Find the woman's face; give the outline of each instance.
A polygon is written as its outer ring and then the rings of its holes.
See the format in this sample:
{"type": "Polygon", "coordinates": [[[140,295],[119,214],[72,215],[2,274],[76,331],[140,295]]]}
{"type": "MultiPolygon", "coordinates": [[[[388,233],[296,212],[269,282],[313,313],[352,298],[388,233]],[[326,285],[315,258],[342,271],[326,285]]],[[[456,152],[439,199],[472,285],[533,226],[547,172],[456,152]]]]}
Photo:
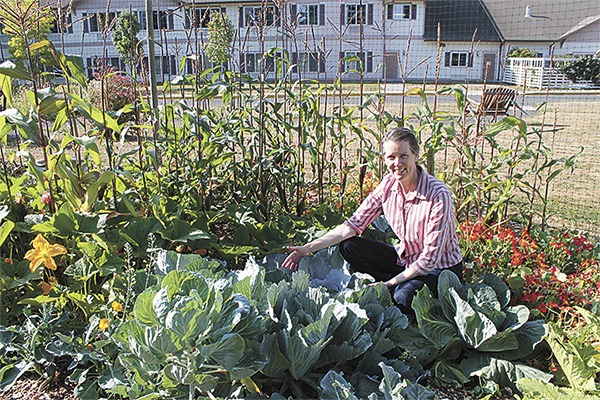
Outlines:
{"type": "Polygon", "coordinates": [[[400,182],[404,188],[414,189],[418,181],[417,159],[417,155],[412,152],[407,141],[398,142],[392,141],[387,141],[383,143],[383,155],[386,166],[396,180],[400,182]]]}

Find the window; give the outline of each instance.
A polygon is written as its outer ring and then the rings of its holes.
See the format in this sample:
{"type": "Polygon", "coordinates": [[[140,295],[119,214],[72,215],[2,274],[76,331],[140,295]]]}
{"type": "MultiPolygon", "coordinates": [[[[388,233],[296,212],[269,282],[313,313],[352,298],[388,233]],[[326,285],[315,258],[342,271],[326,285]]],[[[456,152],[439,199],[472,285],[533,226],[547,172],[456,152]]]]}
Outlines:
{"type": "Polygon", "coordinates": [[[318,55],[311,53],[299,53],[298,62],[301,65],[304,72],[318,72],[318,55]]]}
{"type": "Polygon", "coordinates": [[[342,25],[346,24],[351,25],[373,25],[373,4],[341,4],[341,10],[340,21],[342,25]]]}
{"type": "Polygon", "coordinates": [[[298,25],[315,25],[319,24],[319,6],[317,5],[302,4],[297,6],[297,21],[298,25]]]}
{"type": "Polygon", "coordinates": [[[445,60],[444,65],[447,67],[473,67],[473,57],[472,53],[468,52],[446,52],[445,55],[445,60]]]}
{"type": "Polygon", "coordinates": [[[185,14],[185,24],[186,28],[207,28],[210,21],[211,16],[214,11],[225,14],[226,12],[225,8],[198,8],[191,10],[187,10],[185,14]]]}
{"type": "Polygon", "coordinates": [[[103,58],[95,56],[97,57],[92,57],[86,58],[86,66],[87,74],[88,78],[94,78],[94,75],[101,73],[103,69],[106,70],[111,69],[114,71],[125,71],[125,65],[123,61],[118,57],[113,57],[103,58]]]}
{"type": "Polygon", "coordinates": [[[53,9],[53,13],[54,11],[55,21],[53,26],[51,29],[50,33],[73,33],[72,18],[71,12],[67,14],[64,10],[53,9]]]}
{"type": "MultiPolygon", "coordinates": [[[[256,73],[261,72],[261,62],[264,62],[264,68],[264,73],[267,74],[275,71],[275,60],[276,56],[280,61],[281,54],[278,52],[275,54],[270,53],[264,55],[264,61],[263,60],[263,53],[244,53],[240,54],[240,72],[252,73],[256,73]]],[[[279,72],[279,66],[278,69],[279,72]]]]}
{"type": "Polygon", "coordinates": [[[163,75],[169,76],[170,75],[177,75],[177,65],[174,54],[170,56],[155,56],[157,67],[157,71],[161,71],[163,75]]]}
{"type": "Polygon", "coordinates": [[[109,12],[108,14],[104,12],[97,12],[99,13],[89,14],[83,13],[82,15],[84,19],[84,32],[99,32],[106,31],[114,25],[116,17],[117,16],[115,12],[109,12]]]}
{"type": "Polygon", "coordinates": [[[351,4],[346,6],[346,24],[350,25],[355,24],[366,24],[366,16],[367,10],[365,4],[351,4]]]}
{"type": "Polygon", "coordinates": [[[417,20],[417,4],[412,4],[406,3],[408,4],[388,4],[387,15],[387,19],[398,20],[417,20]]]}
{"type": "MultiPolygon", "coordinates": [[[[205,55],[201,55],[199,58],[194,55],[188,55],[185,61],[185,68],[186,74],[191,75],[196,74],[197,70],[202,71],[213,68],[218,66],[218,65],[209,60],[205,55]]],[[[228,61],[227,63],[222,64],[222,68],[226,70],[228,69],[228,61]]]]}
{"type": "Polygon", "coordinates": [[[350,60],[346,60],[342,66],[343,70],[348,71],[356,71],[360,73],[361,71],[369,73],[373,71],[373,56],[372,52],[347,51],[344,53],[343,51],[340,55],[341,58],[350,58],[350,60]]]}
{"type": "Polygon", "coordinates": [[[144,31],[147,30],[147,16],[146,11],[138,10],[140,11],[136,11],[138,19],[138,21],[140,25],[140,30],[144,31]]]}
{"type": "Polygon", "coordinates": [[[174,19],[172,10],[162,10],[158,11],[153,11],[153,28],[157,29],[174,30],[174,19]]]}
{"type": "Polygon", "coordinates": [[[277,23],[276,12],[275,7],[271,6],[263,7],[258,6],[254,7],[243,7],[243,13],[240,17],[240,26],[258,26],[256,25],[272,26],[277,23]]]}

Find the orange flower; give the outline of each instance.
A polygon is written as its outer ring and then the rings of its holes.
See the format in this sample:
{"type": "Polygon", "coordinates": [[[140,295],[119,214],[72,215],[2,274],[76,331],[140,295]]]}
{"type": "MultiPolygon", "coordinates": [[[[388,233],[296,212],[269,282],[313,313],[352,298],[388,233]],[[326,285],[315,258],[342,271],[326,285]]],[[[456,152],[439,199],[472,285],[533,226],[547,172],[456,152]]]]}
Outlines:
{"type": "Polygon", "coordinates": [[[123,307],[122,304],[116,301],[113,301],[111,305],[114,311],[119,312],[123,311],[123,307]]]}
{"type": "Polygon", "coordinates": [[[39,266],[44,263],[45,267],[52,270],[56,270],[57,266],[53,258],[55,256],[68,253],[64,246],[57,244],[50,245],[48,241],[39,233],[33,241],[33,249],[29,250],[25,255],[25,259],[30,260],[29,268],[32,273],[36,271],[39,266]]]}
{"type": "Polygon", "coordinates": [[[108,329],[109,325],[109,322],[107,318],[102,318],[99,322],[98,328],[99,326],[100,331],[104,331],[104,330],[108,329]]]}

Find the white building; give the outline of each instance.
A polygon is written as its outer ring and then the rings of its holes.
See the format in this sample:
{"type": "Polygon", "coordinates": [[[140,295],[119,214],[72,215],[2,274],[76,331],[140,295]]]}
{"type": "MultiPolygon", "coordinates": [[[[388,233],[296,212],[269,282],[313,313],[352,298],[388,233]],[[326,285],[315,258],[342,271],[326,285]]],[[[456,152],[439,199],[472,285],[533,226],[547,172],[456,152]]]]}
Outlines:
{"type": "MultiPolygon", "coordinates": [[[[547,57],[549,53],[576,54],[593,53],[599,49],[600,3],[596,0],[580,0],[577,5],[557,0],[532,0],[528,9],[520,0],[429,0],[397,1],[375,0],[349,1],[289,0],[285,2],[242,1],[152,0],[155,50],[159,80],[168,79],[208,66],[208,62],[197,63],[190,60],[201,53],[208,36],[207,24],[211,9],[226,13],[237,29],[229,68],[256,76],[265,65],[270,79],[276,78],[273,57],[282,56],[292,68],[293,78],[331,80],[342,72],[344,80],[358,80],[361,63],[365,80],[414,81],[433,80],[463,82],[493,81],[501,79],[503,61],[509,48],[528,47],[547,57]]],[[[49,38],[65,53],[82,56],[90,78],[100,62],[124,68],[114,47],[106,21],[113,21],[120,10],[129,9],[137,13],[142,29],[139,38],[144,40],[148,35],[145,0],[111,0],[109,8],[95,0],[74,0],[60,7],[67,23],[62,32],[51,34],[49,38]]],[[[0,34],[0,45],[6,50],[8,38],[0,34]]],[[[56,0],[49,0],[56,10],[59,6],[56,0]]]]}

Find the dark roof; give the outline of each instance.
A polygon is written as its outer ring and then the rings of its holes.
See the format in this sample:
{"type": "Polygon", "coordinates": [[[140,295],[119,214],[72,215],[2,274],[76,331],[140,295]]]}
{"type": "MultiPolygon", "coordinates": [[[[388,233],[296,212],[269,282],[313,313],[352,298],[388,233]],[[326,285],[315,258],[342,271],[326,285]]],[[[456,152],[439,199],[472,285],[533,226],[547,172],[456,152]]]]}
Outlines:
{"type": "Polygon", "coordinates": [[[493,15],[494,21],[506,41],[531,41],[554,42],[559,40],[564,34],[572,29],[588,17],[600,14],[600,0],[483,0],[491,15],[493,15]],[[525,18],[526,6],[530,6],[531,18],[525,18]]]}
{"type": "Polygon", "coordinates": [[[501,38],[489,15],[487,10],[480,0],[432,0],[426,2],[424,40],[437,40],[438,22],[440,25],[440,37],[441,41],[456,41],[471,42],[475,33],[475,41],[500,42],[501,38]]]}

